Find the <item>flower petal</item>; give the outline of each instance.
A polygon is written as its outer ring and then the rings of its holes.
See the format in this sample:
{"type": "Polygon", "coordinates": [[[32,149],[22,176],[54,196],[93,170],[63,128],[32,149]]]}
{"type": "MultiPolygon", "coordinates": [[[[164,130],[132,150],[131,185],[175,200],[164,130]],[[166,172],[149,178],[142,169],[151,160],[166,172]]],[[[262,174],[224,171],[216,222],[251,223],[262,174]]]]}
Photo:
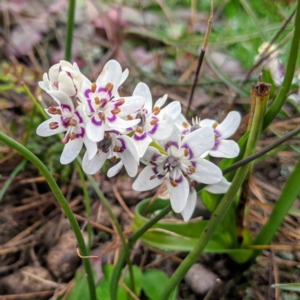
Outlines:
{"type": "Polygon", "coordinates": [[[167,181],[167,187],[169,191],[171,204],[172,208],[174,212],[178,213],[182,212],[186,205],[189,193],[190,187],[189,189],[189,184],[187,180],[183,175],[181,171],[177,167],[176,169],[170,172],[170,176],[170,180],[167,181]],[[171,180],[175,181],[177,185],[178,186],[173,186],[170,182],[170,181],[171,180]]]}
{"type": "Polygon", "coordinates": [[[240,150],[238,145],[235,141],[231,140],[219,140],[216,149],[209,151],[209,154],[214,157],[233,158],[237,157],[239,153],[240,150]]]}
{"type": "Polygon", "coordinates": [[[149,88],[145,83],[141,82],[139,82],[135,88],[133,92],[133,96],[142,96],[145,100],[144,107],[147,111],[147,115],[148,114],[152,111],[152,96],[149,88]]]}
{"type": "Polygon", "coordinates": [[[219,167],[212,163],[202,158],[198,158],[195,162],[196,164],[195,173],[191,174],[188,174],[189,177],[197,182],[203,183],[206,184],[213,184],[218,182],[221,181],[222,177],[222,173],[219,167]]]}
{"type": "Polygon", "coordinates": [[[61,105],[63,110],[64,110],[64,108],[68,110],[70,113],[74,113],[74,106],[71,100],[67,94],[61,91],[49,91],[48,94],[57,102],[61,105]]]}
{"type": "Polygon", "coordinates": [[[148,165],[161,165],[165,161],[166,157],[167,156],[163,155],[159,152],[157,148],[150,146],[149,146],[146,151],[142,158],[140,160],[143,164],[148,165]]]}
{"type": "Polygon", "coordinates": [[[191,186],[187,201],[186,205],[182,211],[181,210],[181,214],[185,222],[189,221],[192,216],[195,209],[197,199],[197,195],[196,190],[192,187],[191,186]]]}
{"type": "Polygon", "coordinates": [[[38,126],[36,130],[37,135],[44,137],[52,136],[52,135],[63,132],[67,130],[68,129],[63,126],[62,127],[61,121],[59,116],[54,116],[50,119],[45,121],[38,126]],[[58,128],[56,129],[50,129],[49,124],[52,123],[56,123],[54,122],[58,123],[58,128]]]}
{"type": "Polygon", "coordinates": [[[207,127],[211,127],[216,123],[217,123],[215,120],[211,119],[204,119],[200,121],[200,127],[205,127],[209,126],[207,127]]]}
{"type": "Polygon", "coordinates": [[[169,116],[165,115],[163,119],[161,119],[156,123],[152,126],[150,122],[154,120],[154,118],[152,117],[147,118],[147,123],[146,123],[144,128],[146,132],[150,135],[152,139],[157,140],[164,140],[169,138],[172,133],[174,125],[173,119],[169,116]]]}
{"type": "Polygon", "coordinates": [[[119,172],[123,166],[124,165],[122,160],[120,160],[120,161],[109,169],[107,173],[107,176],[110,178],[114,176],[118,173],[119,173],[119,172]]]}
{"type": "Polygon", "coordinates": [[[153,189],[160,185],[163,181],[164,180],[164,176],[158,176],[153,178],[153,176],[157,175],[155,171],[156,168],[152,166],[146,166],[142,171],[134,182],[132,186],[133,189],[137,191],[145,191],[153,189]],[[152,178],[154,179],[149,179],[152,178]]]}
{"type": "Polygon", "coordinates": [[[97,114],[94,114],[86,125],[86,132],[89,139],[94,142],[98,142],[104,139],[104,126],[103,122],[99,117],[97,114]]]}
{"type": "Polygon", "coordinates": [[[149,145],[152,141],[152,138],[145,132],[144,132],[141,134],[137,132],[135,132],[132,137],[132,139],[134,142],[136,146],[138,152],[138,156],[141,157],[144,155],[149,145]]]}
{"type": "Polygon", "coordinates": [[[129,70],[127,68],[123,71],[122,75],[119,85],[122,85],[125,81],[127,78],[129,74],[129,70]]]}
{"type": "Polygon", "coordinates": [[[174,101],[170,103],[166,106],[166,107],[162,109],[161,114],[165,114],[169,115],[174,121],[181,113],[181,105],[179,101],[174,101]]]}
{"type": "Polygon", "coordinates": [[[241,120],[241,114],[236,111],[232,111],[228,113],[228,114],[221,124],[220,124],[216,127],[216,131],[217,131],[221,134],[221,138],[224,139],[225,139],[233,135],[236,131],[240,124],[241,120]]]}
{"type": "Polygon", "coordinates": [[[166,93],[164,96],[158,99],[155,103],[153,107],[157,107],[161,108],[165,103],[167,100],[168,96],[166,93]]]}
{"type": "Polygon", "coordinates": [[[181,144],[181,148],[185,148],[189,150],[189,159],[193,159],[199,157],[205,152],[212,149],[214,145],[215,141],[214,132],[212,127],[203,127],[191,132],[184,137],[181,144]]]}
{"type": "MultiPolygon", "coordinates": [[[[119,116],[127,116],[139,110],[143,105],[146,99],[141,96],[134,95],[136,96],[125,97],[123,97],[121,98],[125,100],[125,103],[118,107],[122,110],[121,111],[119,114],[119,116]]],[[[114,100],[117,102],[119,99],[114,100]]],[[[114,103],[113,100],[112,103],[114,103]]]]}
{"type": "Polygon", "coordinates": [[[92,141],[88,138],[86,134],[83,137],[83,142],[87,150],[86,153],[88,153],[88,158],[91,159],[96,155],[98,149],[97,147],[97,143],[92,141]]]}
{"type": "Polygon", "coordinates": [[[73,161],[79,154],[82,148],[83,144],[83,139],[81,138],[76,138],[73,140],[71,140],[65,145],[62,153],[60,159],[61,164],[67,164],[73,161]]]}
{"type": "Polygon", "coordinates": [[[135,145],[135,144],[131,138],[125,135],[122,136],[117,139],[126,145],[124,146],[126,147],[124,151],[118,152],[118,154],[122,160],[122,161],[129,176],[132,177],[136,176],[138,170],[139,158],[137,149],[135,145]]]}
{"type": "Polygon", "coordinates": [[[136,125],[140,122],[140,119],[129,120],[125,120],[117,116],[112,114],[110,117],[106,116],[106,122],[110,127],[115,129],[118,130],[118,128],[122,129],[126,129],[132,127],[136,125]]]}
{"type": "Polygon", "coordinates": [[[107,83],[109,83],[113,84],[112,94],[114,95],[117,91],[120,85],[120,84],[122,77],[122,69],[120,64],[115,60],[109,60],[105,65],[101,73],[97,79],[96,81],[97,87],[105,87],[107,83]]]}
{"type": "Polygon", "coordinates": [[[223,176],[221,181],[214,184],[209,185],[204,188],[206,190],[211,193],[216,194],[225,194],[228,190],[231,184],[231,183],[227,181],[225,177],[224,178],[223,176]]]}
{"type": "Polygon", "coordinates": [[[85,173],[88,174],[92,175],[98,172],[101,168],[105,162],[109,154],[109,152],[105,153],[105,152],[100,151],[91,159],[89,159],[89,155],[87,151],[86,151],[83,158],[82,163],[82,168],[85,173]]]}
{"type": "Polygon", "coordinates": [[[70,97],[74,96],[76,93],[76,91],[73,80],[72,79],[65,71],[61,71],[59,74],[58,79],[59,77],[59,90],[65,93],[70,97]]]}

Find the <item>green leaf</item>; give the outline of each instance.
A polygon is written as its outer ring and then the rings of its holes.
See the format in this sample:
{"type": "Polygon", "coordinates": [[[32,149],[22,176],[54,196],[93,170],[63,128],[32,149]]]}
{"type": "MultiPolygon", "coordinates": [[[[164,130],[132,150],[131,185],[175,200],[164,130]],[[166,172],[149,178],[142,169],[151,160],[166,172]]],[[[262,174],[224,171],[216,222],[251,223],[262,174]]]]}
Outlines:
{"type": "MultiPolygon", "coordinates": [[[[143,290],[150,300],[155,300],[160,299],[160,294],[169,279],[167,275],[163,272],[159,270],[155,269],[147,269],[143,274],[143,278],[142,282],[143,290]]],[[[171,294],[168,300],[176,300],[176,297],[178,288],[176,288],[171,294]]]]}
{"type": "MultiPolygon", "coordinates": [[[[183,222],[182,223],[160,222],[156,223],[153,227],[141,236],[142,241],[154,247],[165,250],[178,251],[191,251],[195,245],[204,229],[208,221],[204,220],[197,221],[183,222]]],[[[225,230],[222,226],[219,226],[205,249],[205,252],[218,253],[226,253],[233,257],[238,263],[245,262],[252,253],[252,250],[244,249],[234,249],[234,242],[229,232],[225,230]]],[[[135,217],[133,223],[133,230],[135,231],[149,220],[145,217],[141,215],[143,211],[151,199],[145,199],[136,206],[135,217]]],[[[148,211],[148,213],[152,213],[164,208],[170,203],[166,200],[156,199],[148,211]]]]}
{"type": "Polygon", "coordinates": [[[272,287],[274,288],[278,288],[284,290],[300,292],[300,283],[292,283],[288,284],[273,284],[272,287]]]}
{"type": "Polygon", "coordinates": [[[76,272],[74,288],[72,290],[67,299],[70,300],[76,300],[87,299],[89,296],[89,291],[87,279],[85,274],[84,270],[81,269],[76,272]]]}
{"type": "MultiPolygon", "coordinates": [[[[110,294],[110,286],[112,275],[114,270],[114,266],[112,265],[106,264],[108,265],[104,265],[102,269],[104,276],[100,281],[96,288],[96,292],[98,300],[109,300],[111,299],[110,294]]],[[[141,292],[142,286],[142,271],[136,266],[132,266],[132,268],[134,276],[135,290],[135,294],[139,297],[141,292]]],[[[117,298],[118,300],[122,300],[131,299],[131,298],[127,292],[123,287],[119,286],[118,289],[117,298]]],[[[129,287],[130,286],[130,282],[129,273],[127,272],[124,280],[124,284],[129,287]]]]}

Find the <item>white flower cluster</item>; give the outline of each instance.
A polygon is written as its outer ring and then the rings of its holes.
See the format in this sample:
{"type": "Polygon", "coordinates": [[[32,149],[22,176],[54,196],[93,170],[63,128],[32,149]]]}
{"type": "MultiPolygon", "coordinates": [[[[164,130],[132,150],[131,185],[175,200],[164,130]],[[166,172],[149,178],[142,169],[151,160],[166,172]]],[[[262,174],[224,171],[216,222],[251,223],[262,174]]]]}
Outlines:
{"type": "Polygon", "coordinates": [[[140,191],[146,191],[154,188],[166,181],[172,207],[175,212],[182,214],[184,220],[188,220],[192,215],[196,202],[197,195],[194,188],[195,182],[209,185],[205,188],[212,193],[225,193],[230,185],[222,175],[221,169],[205,158],[209,156],[233,158],[239,154],[239,148],[236,142],[226,139],[234,133],[240,124],[241,118],[238,112],[230,112],[221,124],[209,119],[200,121],[196,118],[191,126],[181,114],[181,106],[178,101],[174,101],[164,107],[168,95],[158,99],[153,106],[150,90],[146,84],[138,83],[131,97],[121,97],[118,92],[119,88],[128,77],[128,70],[123,71],[119,63],[111,59],[104,67],[96,82],[91,82],[80,71],[77,65],[63,61],[51,67],[48,74],[44,74],[43,81],[39,83],[40,87],[52,97],[57,105],[49,107],[46,111],[51,118],[38,126],[37,134],[41,136],[50,136],[57,133],[66,132],[62,141],[65,145],[59,161],[63,164],[67,164],[73,161],[79,154],[84,143],[86,152],[83,158],[82,167],[87,174],[94,174],[99,171],[107,159],[116,164],[108,170],[108,177],[115,176],[124,165],[129,176],[133,177],[137,175],[140,161],[146,165],[133,184],[133,189],[140,191]]]}

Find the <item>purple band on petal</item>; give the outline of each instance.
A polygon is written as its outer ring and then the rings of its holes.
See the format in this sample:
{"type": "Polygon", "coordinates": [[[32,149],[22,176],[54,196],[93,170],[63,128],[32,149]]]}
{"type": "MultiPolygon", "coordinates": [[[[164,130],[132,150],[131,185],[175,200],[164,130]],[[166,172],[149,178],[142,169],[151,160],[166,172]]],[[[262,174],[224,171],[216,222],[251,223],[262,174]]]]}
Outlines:
{"type": "Polygon", "coordinates": [[[126,149],[126,144],[124,140],[125,139],[119,138],[118,139],[121,143],[121,147],[119,152],[121,153],[125,151],[126,149]]]}
{"type": "Polygon", "coordinates": [[[159,158],[161,155],[157,153],[154,153],[151,159],[151,162],[155,162],[157,158],[159,158]]]}
{"type": "Polygon", "coordinates": [[[156,131],[158,127],[158,123],[155,123],[150,131],[147,132],[150,134],[154,134],[156,131]]]}
{"type": "Polygon", "coordinates": [[[116,119],[117,118],[115,114],[113,114],[112,117],[107,117],[107,120],[110,122],[114,122],[116,119]]]}
{"type": "Polygon", "coordinates": [[[174,147],[178,148],[178,143],[174,141],[171,141],[167,142],[166,142],[164,146],[164,147],[166,151],[169,147],[173,146],[176,146],[174,147]],[[170,146],[168,144],[170,143],[170,146]]]}
{"type": "Polygon", "coordinates": [[[78,111],[75,111],[76,116],[77,115],[79,122],[79,123],[83,123],[83,119],[78,111]]]}
{"type": "Polygon", "coordinates": [[[178,184],[182,182],[183,182],[183,177],[181,174],[180,177],[177,179],[175,179],[171,178],[171,175],[170,178],[170,179],[174,181],[178,184]]]}
{"type": "Polygon", "coordinates": [[[83,138],[85,134],[85,130],[84,127],[80,127],[81,131],[81,133],[77,133],[76,136],[76,138],[83,138]]]}
{"type": "Polygon", "coordinates": [[[220,142],[220,140],[216,139],[215,141],[214,148],[213,146],[212,150],[217,150],[219,146],[220,142]]]}
{"type": "Polygon", "coordinates": [[[185,135],[190,133],[190,130],[189,129],[185,129],[183,130],[182,131],[182,135],[185,135]]]}
{"type": "Polygon", "coordinates": [[[119,131],[115,130],[106,130],[105,133],[113,133],[117,135],[120,133],[119,131]]]}
{"type": "Polygon", "coordinates": [[[222,136],[220,132],[215,129],[214,132],[215,136],[219,137],[218,138],[222,136]]]}
{"type": "Polygon", "coordinates": [[[92,91],[91,89],[86,89],[88,90],[85,90],[84,94],[87,99],[91,98],[89,96],[89,94],[93,92],[92,91]]]}
{"type": "Polygon", "coordinates": [[[72,110],[70,106],[65,104],[61,104],[61,106],[62,110],[67,109],[71,112],[72,110]]]}
{"type": "Polygon", "coordinates": [[[92,105],[92,102],[89,98],[87,101],[91,114],[92,113],[96,112],[95,111],[92,105]]]}
{"type": "Polygon", "coordinates": [[[94,125],[99,126],[101,126],[103,121],[101,120],[99,121],[98,122],[94,116],[91,118],[91,121],[94,125]]]}
{"type": "Polygon", "coordinates": [[[183,148],[190,150],[189,151],[189,159],[195,158],[194,157],[194,153],[193,152],[187,143],[184,144],[180,147],[183,148]]]}
{"type": "Polygon", "coordinates": [[[134,134],[133,138],[138,141],[143,140],[145,139],[147,135],[145,131],[143,134],[139,136],[139,135],[134,134]]]}

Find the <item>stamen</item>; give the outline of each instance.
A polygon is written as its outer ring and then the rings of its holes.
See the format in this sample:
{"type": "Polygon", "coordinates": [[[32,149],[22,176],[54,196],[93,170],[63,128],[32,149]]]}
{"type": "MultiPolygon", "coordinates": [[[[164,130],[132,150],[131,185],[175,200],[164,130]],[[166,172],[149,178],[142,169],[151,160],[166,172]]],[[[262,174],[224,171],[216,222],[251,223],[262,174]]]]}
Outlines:
{"type": "Polygon", "coordinates": [[[105,114],[103,112],[99,112],[98,114],[99,118],[103,121],[105,120],[105,114]]]}
{"type": "Polygon", "coordinates": [[[189,152],[190,152],[188,148],[185,148],[184,151],[184,155],[185,157],[189,156],[189,152]]]}
{"type": "Polygon", "coordinates": [[[136,133],[137,132],[141,134],[144,132],[142,128],[141,127],[137,127],[136,129],[136,133]]]}
{"type": "Polygon", "coordinates": [[[154,119],[149,123],[152,125],[156,125],[154,124],[158,123],[159,119],[154,119]]]}
{"type": "Polygon", "coordinates": [[[117,161],[117,157],[115,156],[114,156],[110,158],[110,161],[114,163],[117,161]]]}
{"type": "Polygon", "coordinates": [[[115,104],[116,106],[120,106],[124,104],[125,103],[125,99],[124,98],[120,98],[115,104]]]}
{"type": "Polygon", "coordinates": [[[121,110],[118,108],[116,108],[112,110],[111,113],[115,115],[116,114],[120,113],[121,110]]]}
{"type": "Polygon", "coordinates": [[[58,89],[58,82],[57,81],[52,84],[58,89]]]}
{"type": "Polygon", "coordinates": [[[194,174],[196,170],[195,166],[189,166],[188,169],[188,173],[190,174],[194,174]]]}
{"type": "Polygon", "coordinates": [[[153,175],[148,179],[152,180],[156,178],[158,176],[154,175],[153,175]]]}
{"type": "Polygon", "coordinates": [[[63,139],[62,138],[62,142],[65,144],[68,143],[70,139],[70,135],[68,134],[66,135],[65,135],[63,139]]]}
{"type": "Polygon", "coordinates": [[[177,187],[178,185],[178,183],[174,182],[176,181],[170,180],[170,184],[174,187],[177,187]]]}
{"type": "Polygon", "coordinates": [[[95,93],[97,86],[95,82],[93,83],[92,84],[91,89],[93,93],[95,93]]]}
{"type": "Polygon", "coordinates": [[[73,131],[70,135],[70,139],[72,140],[76,139],[76,135],[73,131]]]}
{"type": "Polygon", "coordinates": [[[94,101],[96,105],[100,105],[101,101],[100,101],[99,97],[95,97],[94,100],[94,101]]]}
{"type": "Polygon", "coordinates": [[[113,151],[116,152],[120,152],[121,148],[122,147],[114,146],[113,151]]]}
{"type": "Polygon", "coordinates": [[[183,121],[182,124],[183,127],[187,129],[189,128],[189,124],[185,121],[183,121]]]}
{"type": "Polygon", "coordinates": [[[57,113],[57,109],[55,107],[51,106],[48,108],[48,112],[51,114],[56,114],[57,113]]]}
{"type": "Polygon", "coordinates": [[[114,87],[112,83],[107,83],[105,87],[106,91],[108,92],[112,92],[113,88],[114,87]]]}
{"type": "Polygon", "coordinates": [[[127,118],[129,120],[133,120],[134,118],[130,115],[128,115],[127,118]]]}
{"type": "Polygon", "coordinates": [[[56,129],[60,126],[58,126],[58,122],[53,122],[49,123],[49,128],[52,130],[56,129]]]}
{"type": "Polygon", "coordinates": [[[70,119],[69,124],[69,126],[76,126],[77,125],[77,121],[73,119],[70,119]]]}
{"type": "Polygon", "coordinates": [[[216,128],[219,124],[216,122],[212,125],[213,129],[217,129],[216,128]]]}
{"type": "Polygon", "coordinates": [[[160,113],[160,108],[156,106],[156,107],[153,108],[153,114],[156,115],[160,113]]]}

